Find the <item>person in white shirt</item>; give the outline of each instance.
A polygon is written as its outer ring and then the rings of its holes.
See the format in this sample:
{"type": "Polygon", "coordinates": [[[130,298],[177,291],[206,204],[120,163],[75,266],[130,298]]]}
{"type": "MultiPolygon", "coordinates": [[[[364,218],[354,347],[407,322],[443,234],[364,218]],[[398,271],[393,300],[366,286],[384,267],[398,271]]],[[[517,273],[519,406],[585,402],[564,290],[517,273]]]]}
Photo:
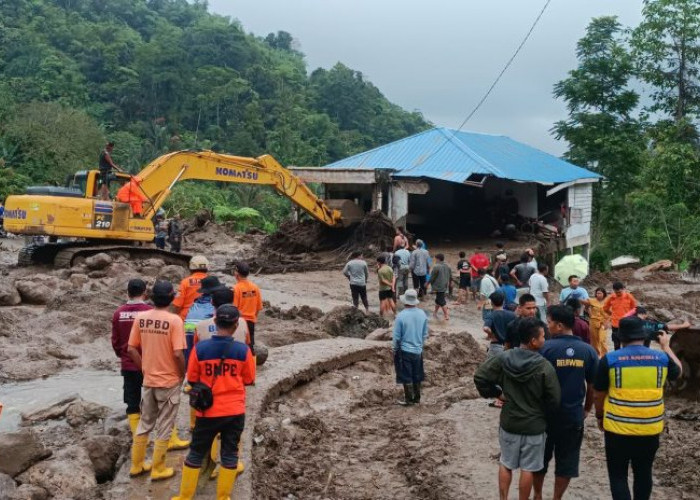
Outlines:
{"type": "Polygon", "coordinates": [[[532,275],[529,280],[530,294],[534,296],[538,310],[539,319],[542,321],[546,321],[547,315],[547,307],[549,296],[549,287],[547,278],[548,268],[547,264],[540,264],[538,267],[538,272],[532,275]]]}

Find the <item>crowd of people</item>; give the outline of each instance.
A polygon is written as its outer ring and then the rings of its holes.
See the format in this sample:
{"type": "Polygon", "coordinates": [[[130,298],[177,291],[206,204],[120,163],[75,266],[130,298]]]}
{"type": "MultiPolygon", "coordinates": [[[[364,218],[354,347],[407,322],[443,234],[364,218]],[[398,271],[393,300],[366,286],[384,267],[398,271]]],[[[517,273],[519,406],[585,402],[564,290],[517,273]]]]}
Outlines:
{"type": "Polygon", "coordinates": [[[244,464],[239,458],[240,437],[244,428],[246,387],[254,383],[256,371],[255,344],[255,325],[263,304],[260,289],[248,279],[250,267],[244,262],[238,262],[235,267],[236,284],[231,288],[221,283],[217,277],[209,274],[209,263],[205,256],[195,255],[190,260],[191,275],[182,280],[177,295],[170,281],[156,281],[148,295],[146,283],[140,279],[131,279],[126,287],[127,301],[115,311],[112,321],[112,343],[115,353],[121,360],[124,399],[128,421],[133,435],[130,475],[134,477],[148,473],[153,481],[171,479],[175,474],[174,469],[166,465],[166,451],[190,448],[183,467],[179,500],[194,498],[201,468],[208,457],[217,464],[210,477],[217,479],[217,499],[228,499],[238,474],[244,470],[244,464]],[[182,392],[189,396],[191,440],[181,440],[176,422],[182,392]],[[153,438],[152,461],[146,461],[147,448],[151,434],[153,438]]]}
{"type": "MultiPolygon", "coordinates": [[[[543,484],[550,462],[554,458],[554,499],[562,499],[572,479],[578,477],[585,418],[593,411],[603,434],[611,495],[614,500],[649,499],[652,491],[652,469],[664,420],[663,386],[681,374],[681,363],[671,349],[669,332],[689,327],[691,323],[664,323],[654,320],[620,281],[613,283],[611,293],[599,286],[589,295],[578,275],[571,275],[557,298],[550,292],[547,264],[537,261],[533,249],[527,249],[512,268],[501,244],[492,256],[477,252],[468,259],[462,251],[456,265],[457,305],[476,303],[488,341],[487,358],[474,375],[475,386],[483,397],[496,399],[489,405],[500,409],[499,442],[501,451],[498,478],[500,498],[507,500],[514,470],[520,469],[519,499],[543,499],[543,484]],[[628,469],[631,464],[634,478],[631,494],[628,484],[628,469]],[[656,349],[649,348],[653,340],[660,346],[656,349]],[[613,350],[608,351],[608,339],[612,340],[613,350]]],[[[420,239],[411,247],[403,230],[399,227],[393,247],[377,257],[380,314],[395,314],[392,343],[397,384],[403,386],[403,397],[397,403],[408,406],[420,403],[421,385],[424,379],[423,351],[428,335],[428,314],[418,307],[430,287],[435,297],[434,317],[449,320],[447,293],[452,293],[452,273],[441,253],[432,258],[420,239]],[[396,315],[396,297],[404,308],[396,315]],[[409,274],[414,288],[407,288],[409,274]]],[[[360,252],[355,252],[343,271],[350,281],[354,306],[360,297],[368,310],[366,287],[369,272],[360,252]]]]}

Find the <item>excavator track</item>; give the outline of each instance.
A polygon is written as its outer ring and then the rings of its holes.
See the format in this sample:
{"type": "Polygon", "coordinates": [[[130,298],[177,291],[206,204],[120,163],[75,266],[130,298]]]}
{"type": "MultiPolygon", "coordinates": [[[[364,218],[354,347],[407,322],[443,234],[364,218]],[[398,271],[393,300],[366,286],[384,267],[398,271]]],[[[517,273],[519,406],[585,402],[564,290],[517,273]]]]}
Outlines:
{"type": "Polygon", "coordinates": [[[122,252],[128,253],[130,259],[141,259],[158,258],[163,260],[168,265],[181,265],[187,267],[191,256],[187,254],[176,253],[154,248],[128,245],[110,244],[106,243],[98,244],[94,242],[62,242],[58,243],[49,243],[41,245],[33,244],[27,246],[20,251],[18,262],[18,266],[41,265],[51,265],[57,268],[68,268],[75,264],[77,259],[83,259],[99,253],[122,252]]]}

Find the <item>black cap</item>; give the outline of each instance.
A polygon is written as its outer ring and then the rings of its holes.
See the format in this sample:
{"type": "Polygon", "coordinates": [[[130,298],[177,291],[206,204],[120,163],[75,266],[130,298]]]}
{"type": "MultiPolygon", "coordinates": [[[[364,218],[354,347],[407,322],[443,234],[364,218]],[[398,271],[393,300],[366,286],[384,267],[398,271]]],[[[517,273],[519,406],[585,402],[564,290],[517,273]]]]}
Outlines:
{"type": "Polygon", "coordinates": [[[152,296],[169,296],[173,294],[174,290],[172,285],[169,281],[161,280],[155,283],[152,290],[152,296]]]}
{"type": "Polygon", "coordinates": [[[241,276],[246,277],[249,275],[250,270],[249,265],[245,262],[238,262],[235,264],[236,270],[241,276]]]}
{"type": "Polygon", "coordinates": [[[217,276],[207,276],[200,281],[200,287],[197,291],[197,293],[210,295],[215,291],[223,287],[219,280],[217,276]]]}
{"type": "Polygon", "coordinates": [[[230,304],[225,304],[220,306],[216,309],[215,318],[218,321],[228,322],[233,323],[239,319],[240,315],[238,308],[230,304]]]}
{"type": "Polygon", "coordinates": [[[642,340],[646,339],[648,335],[644,328],[644,321],[636,316],[631,316],[620,319],[618,334],[622,341],[627,341],[642,340]]]}
{"type": "Polygon", "coordinates": [[[638,315],[643,314],[647,314],[648,312],[646,308],[641,306],[637,306],[636,308],[636,312],[634,312],[638,315]]]}

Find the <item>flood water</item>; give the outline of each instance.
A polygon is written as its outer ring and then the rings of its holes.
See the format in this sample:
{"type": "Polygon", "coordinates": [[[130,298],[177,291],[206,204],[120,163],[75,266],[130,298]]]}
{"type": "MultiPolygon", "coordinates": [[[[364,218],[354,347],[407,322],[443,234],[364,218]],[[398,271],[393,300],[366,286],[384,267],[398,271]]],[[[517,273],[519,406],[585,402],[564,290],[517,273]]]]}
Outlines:
{"type": "Polygon", "coordinates": [[[25,382],[7,383],[0,386],[0,400],[4,406],[0,419],[0,432],[16,429],[21,420],[21,413],[46,407],[66,397],[78,393],[83,399],[117,409],[124,406],[122,399],[122,389],[123,379],[119,373],[104,371],[90,371],[80,370],[66,372],[44,379],[39,379],[25,382]]]}

